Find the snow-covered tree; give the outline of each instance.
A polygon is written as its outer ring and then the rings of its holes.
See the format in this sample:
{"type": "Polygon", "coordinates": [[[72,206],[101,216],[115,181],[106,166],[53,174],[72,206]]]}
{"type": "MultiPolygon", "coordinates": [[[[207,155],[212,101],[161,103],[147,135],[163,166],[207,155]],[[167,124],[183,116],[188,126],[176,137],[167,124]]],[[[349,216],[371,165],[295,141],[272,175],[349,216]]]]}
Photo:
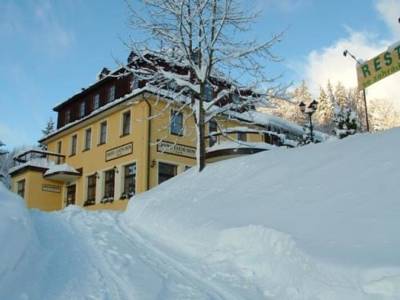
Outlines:
{"type": "Polygon", "coordinates": [[[4,183],[4,184],[7,188],[11,188],[11,178],[9,175],[9,169],[15,165],[14,157],[16,153],[15,149],[5,154],[0,156],[0,181],[4,183]]]}
{"type": "Polygon", "coordinates": [[[400,111],[392,102],[381,99],[376,99],[369,102],[369,117],[372,131],[379,131],[389,129],[395,127],[400,127],[400,111]]]}
{"type": "MultiPolygon", "coordinates": [[[[317,126],[318,129],[322,131],[327,133],[331,133],[333,129],[334,104],[332,101],[333,97],[328,93],[326,92],[324,88],[320,87],[320,92],[317,102],[318,100],[318,106],[317,110],[315,114],[315,118],[317,126]]],[[[328,91],[329,89],[329,84],[328,86],[328,91]]]]}
{"type": "Polygon", "coordinates": [[[347,107],[350,105],[349,101],[348,92],[349,92],[343,84],[339,81],[338,81],[335,87],[334,91],[335,101],[336,105],[337,105],[342,108],[347,107]]]}
{"type": "Polygon", "coordinates": [[[1,149],[4,148],[5,144],[0,140],[0,156],[2,156],[8,153],[7,152],[5,149],[1,149]]]}
{"type": "MultiPolygon", "coordinates": [[[[43,131],[42,132],[43,136],[46,136],[53,132],[55,129],[55,124],[52,118],[50,117],[46,124],[45,128],[41,130],[43,131]]],[[[38,145],[44,150],[46,150],[46,145],[42,144],[38,145]]]]}
{"type": "Polygon", "coordinates": [[[307,121],[304,115],[299,108],[299,104],[302,102],[309,103],[312,101],[312,97],[308,87],[304,79],[300,84],[293,89],[293,91],[289,92],[285,95],[285,100],[281,99],[271,99],[271,107],[266,108],[265,111],[274,115],[298,124],[302,126],[307,121]]]}
{"type": "Polygon", "coordinates": [[[1,148],[4,148],[5,144],[1,141],[0,142],[0,181],[4,183],[8,188],[9,186],[9,182],[10,182],[8,174],[8,170],[11,164],[10,160],[10,156],[12,162],[12,157],[9,152],[1,148]]]}
{"type": "Polygon", "coordinates": [[[343,138],[354,134],[359,130],[359,126],[358,119],[356,114],[351,108],[341,107],[336,107],[335,111],[334,120],[335,125],[334,132],[338,138],[343,138]]]}
{"type": "Polygon", "coordinates": [[[205,167],[205,125],[216,116],[229,110],[244,110],[268,102],[268,96],[275,93],[274,87],[264,91],[258,90],[267,82],[271,82],[271,78],[265,76],[266,61],[278,61],[279,59],[271,53],[271,47],[281,39],[281,34],[272,36],[269,40],[260,42],[246,38],[246,33],[255,20],[256,14],[252,13],[237,0],[143,0],[127,2],[131,13],[131,22],[132,28],[135,32],[140,31],[136,36],[145,36],[144,41],[133,40],[128,43],[137,60],[147,63],[147,68],[135,68],[134,64],[130,64],[130,72],[154,86],[172,88],[191,99],[188,103],[182,103],[192,109],[196,126],[197,152],[197,163],[199,172],[205,167]],[[225,79],[225,85],[216,84],[216,77],[225,79]],[[159,50],[154,50],[156,45],[160,45],[159,50]],[[161,59],[149,59],[149,57],[156,57],[161,59]],[[248,92],[257,89],[257,93],[248,92]],[[232,101],[221,101],[228,98],[232,101]]]}

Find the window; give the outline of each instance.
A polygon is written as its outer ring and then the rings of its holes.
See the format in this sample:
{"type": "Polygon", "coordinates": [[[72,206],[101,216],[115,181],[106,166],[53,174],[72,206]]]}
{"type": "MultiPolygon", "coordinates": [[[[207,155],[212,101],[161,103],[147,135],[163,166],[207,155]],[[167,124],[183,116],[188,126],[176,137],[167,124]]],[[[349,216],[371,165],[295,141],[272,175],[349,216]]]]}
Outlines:
{"type": "Polygon", "coordinates": [[[67,195],[66,206],[70,205],[74,205],[75,203],[76,186],[77,185],[71,185],[67,187],[67,195]]]}
{"type": "Polygon", "coordinates": [[[180,112],[172,110],[171,113],[170,128],[171,134],[183,136],[183,114],[180,112]]]}
{"type": "Polygon", "coordinates": [[[211,84],[207,83],[205,86],[205,101],[208,102],[212,101],[213,97],[213,88],[211,84]]]}
{"type": "MultiPolygon", "coordinates": [[[[61,154],[62,148],[62,141],[58,141],[57,144],[57,153],[60,154],[61,154]]],[[[61,157],[57,157],[56,159],[56,163],[59,164],[61,163],[61,157]]]]}
{"type": "Polygon", "coordinates": [[[85,203],[83,204],[86,206],[95,204],[96,192],[96,174],[92,175],[87,177],[87,199],[85,203]]]}
{"type": "Polygon", "coordinates": [[[79,108],[79,117],[81,118],[85,116],[86,108],[86,104],[85,102],[81,102],[79,108]]]}
{"type": "Polygon", "coordinates": [[[97,94],[94,96],[93,109],[95,110],[99,108],[100,106],[100,96],[101,95],[97,94]]]}
{"type": "Polygon", "coordinates": [[[89,128],[85,130],[85,134],[84,147],[84,151],[89,150],[91,147],[91,128],[89,128]]]}
{"type": "Polygon", "coordinates": [[[110,102],[114,100],[115,98],[115,85],[114,85],[110,87],[108,93],[108,97],[107,102],[110,102]]]}
{"type": "Polygon", "coordinates": [[[132,91],[139,88],[139,80],[136,78],[132,76],[131,79],[131,89],[132,91]]]}
{"type": "Polygon", "coordinates": [[[124,179],[123,196],[126,198],[132,197],[135,193],[135,189],[136,171],[136,164],[131,164],[124,167],[124,179]]]}
{"type": "Polygon", "coordinates": [[[65,111],[65,123],[69,123],[71,119],[71,112],[69,109],[65,111]]]}
{"type": "Polygon", "coordinates": [[[73,135],[71,138],[71,148],[70,155],[72,156],[76,154],[77,146],[77,135],[73,135]]]}
{"type": "Polygon", "coordinates": [[[245,141],[243,142],[247,141],[247,136],[245,132],[238,132],[238,140],[241,141],[245,141]]]}
{"type": "Polygon", "coordinates": [[[105,121],[100,124],[100,132],[99,141],[99,145],[104,144],[106,143],[107,135],[107,122],[105,121]]]}
{"type": "Polygon", "coordinates": [[[218,130],[217,122],[215,120],[211,120],[209,123],[209,147],[212,147],[217,141],[217,136],[213,135],[212,137],[211,135],[212,133],[216,133],[218,130]]]}
{"type": "Polygon", "coordinates": [[[131,115],[130,111],[126,111],[128,112],[123,113],[122,118],[122,136],[128,135],[130,133],[131,121],[131,115]]]}
{"type": "Polygon", "coordinates": [[[240,104],[241,100],[240,96],[237,94],[233,94],[232,96],[232,100],[234,104],[240,104]]]}
{"type": "Polygon", "coordinates": [[[25,192],[25,180],[21,180],[17,182],[17,194],[23,198],[24,198],[25,192]]]}
{"type": "Polygon", "coordinates": [[[104,197],[106,199],[113,199],[114,197],[114,182],[115,172],[113,168],[112,170],[105,171],[104,197]]]}
{"type": "Polygon", "coordinates": [[[159,162],[158,167],[158,183],[160,184],[165,181],[177,175],[177,166],[172,164],[164,163],[159,162]]]}
{"type": "Polygon", "coordinates": [[[267,133],[265,133],[264,136],[264,142],[269,144],[273,144],[272,143],[271,135],[267,133]]]}

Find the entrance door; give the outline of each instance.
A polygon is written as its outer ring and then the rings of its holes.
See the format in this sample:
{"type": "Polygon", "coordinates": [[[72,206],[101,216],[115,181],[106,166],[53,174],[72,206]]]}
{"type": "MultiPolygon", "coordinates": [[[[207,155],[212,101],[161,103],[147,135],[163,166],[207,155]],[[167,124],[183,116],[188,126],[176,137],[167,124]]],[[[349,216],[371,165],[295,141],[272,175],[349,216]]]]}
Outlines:
{"type": "Polygon", "coordinates": [[[74,205],[75,203],[76,186],[77,185],[71,185],[67,187],[67,197],[66,206],[70,205],[74,205]]]}

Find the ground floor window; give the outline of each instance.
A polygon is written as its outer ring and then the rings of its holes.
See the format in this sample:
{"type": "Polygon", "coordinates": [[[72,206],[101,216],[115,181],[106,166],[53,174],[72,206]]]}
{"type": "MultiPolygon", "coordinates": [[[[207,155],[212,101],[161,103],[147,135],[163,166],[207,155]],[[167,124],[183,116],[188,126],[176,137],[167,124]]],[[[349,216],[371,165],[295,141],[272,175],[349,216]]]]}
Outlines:
{"type": "Polygon", "coordinates": [[[74,205],[75,203],[76,186],[77,185],[71,185],[67,187],[67,197],[66,206],[70,205],[74,205]]]}
{"type": "Polygon", "coordinates": [[[23,198],[24,198],[25,192],[25,180],[21,180],[17,182],[17,194],[23,198]]]}
{"type": "Polygon", "coordinates": [[[135,184],[136,178],[136,164],[132,163],[134,164],[126,165],[124,168],[124,184],[122,198],[127,198],[131,197],[135,194],[136,190],[135,184]]]}
{"type": "Polygon", "coordinates": [[[160,184],[165,181],[177,175],[177,166],[172,164],[159,162],[158,167],[158,183],[160,184]]]}
{"type": "Polygon", "coordinates": [[[115,173],[114,169],[112,169],[105,172],[104,191],[104,200],[113,200],[114,196],[115,178],[115,173]]]}
{"type": "Polygon", "coordinates": [[[84,205],[86,206],[95,204],[96,192],[96,176],[95,174],[87,177],[87,197],[86,201],[84,205]]]}
{"type": "Polygon", "coordinates": [[[242,141],[246,142],[247,140],[247,136],[245,132],[238,132],[237,137],[238,135],[238,140],[241,141],[242,141]]]}

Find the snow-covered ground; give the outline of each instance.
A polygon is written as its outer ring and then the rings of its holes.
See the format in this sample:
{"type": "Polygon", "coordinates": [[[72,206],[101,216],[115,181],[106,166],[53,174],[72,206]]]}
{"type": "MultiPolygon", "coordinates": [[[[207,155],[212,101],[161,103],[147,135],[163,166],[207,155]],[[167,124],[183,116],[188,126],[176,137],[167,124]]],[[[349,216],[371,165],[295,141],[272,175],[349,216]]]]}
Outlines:
{"type": "Polygon", "coordinates": [[[150,191],[131,199],[127,212],[86,212],[73,206],[58,213],[28,212],[17,197],[0,188],[0,299],[281,299],[400,299],[400,183],[400,129],[383,133],[358,136],[295,149],[277,149],[210,165],[199,175],[190,170],[150,191]]]}

